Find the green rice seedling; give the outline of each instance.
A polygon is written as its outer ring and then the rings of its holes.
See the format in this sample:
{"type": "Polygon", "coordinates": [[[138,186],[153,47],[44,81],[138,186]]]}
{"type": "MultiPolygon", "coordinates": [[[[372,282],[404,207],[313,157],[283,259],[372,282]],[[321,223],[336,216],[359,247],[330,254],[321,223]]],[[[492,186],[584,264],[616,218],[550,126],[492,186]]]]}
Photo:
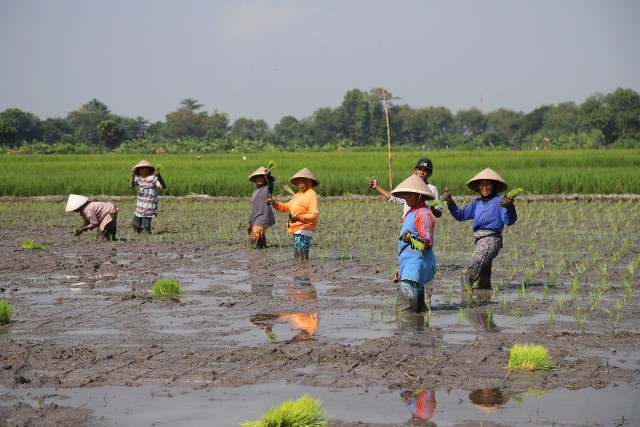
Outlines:
{"type": "Polygon", "coordinates": [[[549,288],[548,284],[544,282],[542,296],[543,300],[546,300],[548,298],[549,288]]]}
{"type": "Polygon", "coordinates": [[[515,198],[524,193],[524,189],[520,187],[516,187],[518,188],[513,189],[506,194],[506,196],[511,198],[515,198]]]}
{"type": "Polygon", "coordinates": [[[584,314],[579,306],[577,306],[574,313],[575,317],[576,320],[579,325],[583,325],[586,321],[586,314],[584,314]]]}
{"type": "Polygon", "coordinates": [[[493,322],[494,315],[494,311],[493,307],[487,307],[486,312],[487,318],[486,323],[487,325],[491,325],[493,322]]]}
{"type": "Polygon", "coordinates": [[[273,170],[276,166],[276,165],[275,161],[271,160],[267,163],[266,169],[268,172],[274,171],[273,170]]]}
{"type": "Polygon", "coordinates": [[[459,311],[457,320],[457,324],[460,325],[463,323],[464,319],[465,319],[468,317],[469,309],[467,308],[459,307],[459,311]]]}
{"type": "Polygon", "coordinates": [[[270,331],[268,333],[267,331],[267,336],[271,343],[277,343],[278,339],[276,334],[274,332],[270,331]]]}
{"type": "Polygon", "coordinates": [[[328,421],[320,409],[321,401],[312,398],[306,394],[296,400],[288,400],[284,402],[278,407],[273,407],[263,414],[262,419],[257,421],[247,421],[239,424],[244,427],[319,427],[328,425],[328,421]]]}
{"type": "Polygon", "coordinates": [[[553,305],[551,305],[548,310],[549,314],[549,323],[551,323],[554,321],[556,314],[553,305]]]}
{"type": "Polygon", "coordinates": [[[515,316],[516,320],[516,324],[519,328],[520,322],[520,316],[521,318],[520,308],[518,307],[514,307],[511,312],[515,316]]]}
{"type": "Polygon", "coordinates": [[[508,298],[506,294],[504,294],[503,297],[502,304],[503,308],[506,308],[508,305],[508,298]]]}
{"type": "Polygon", "coordinates": [[[34,250],[43,250],[44,246],[31,240],[27,239],[22,242],[22,247],[23,249],[34,250]]]}
{"type": "Polygon", "coordinates": [[[175,278],[163,278],[155,281],[152,291],[152,294],[156,297],[162,298],[173,299],[178,298],[186,293],[183,288],[179,281],[175,278]]]}
{"type": "Polygon", "coordinates": [[[530,309],[533,309],[535,305],[537,300],[535,294],[531,293],[528,298],[528,305],[530,309]]]}
{"type": "Polygon", "coordinates": [[[629,300],[633,299],[634,295],[634,290],[629,279],[626,276],[622,278],[625,289],[624,303],[626,304],[629,300]]]}
{"type": "Polygon", "coordinates": [[[11,305],[12,304],[10,304],[4,300],[0,300],[0,325],[4,325],[9,323],[10,319],[13,314],[13,309],[11,305]]]}
{"type": "Polygon", "coordinates": [[[519,370],[542,371],[551,369],[552,367],[549,360],[548,351],[544,346],[537,344],[514,344],[511,349],[509,361],[507,368],[509,370],[519,370]]]}
{"type": "Polygon", "coordinates": [[[546,397],[549,393],[549,391],[545,390],[530,388],[529,387],[526,391],[527,394],[532,396],[535,397],[546,397]]]}

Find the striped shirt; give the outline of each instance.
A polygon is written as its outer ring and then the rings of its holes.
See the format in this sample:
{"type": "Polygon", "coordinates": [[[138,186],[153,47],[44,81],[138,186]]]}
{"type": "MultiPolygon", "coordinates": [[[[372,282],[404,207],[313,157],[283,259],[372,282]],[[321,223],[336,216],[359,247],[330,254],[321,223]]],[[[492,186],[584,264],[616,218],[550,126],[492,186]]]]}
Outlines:
{"type": "Polygon", "coordinates": [[[136,210],[135,213],[137,217],[150,217],[157,216],[158,212],[158,188],[163,188],[157,176],[153,175],[150,175],[145,178],[137,175],[131,185],[131,187],[138,187],[136,210]]]}

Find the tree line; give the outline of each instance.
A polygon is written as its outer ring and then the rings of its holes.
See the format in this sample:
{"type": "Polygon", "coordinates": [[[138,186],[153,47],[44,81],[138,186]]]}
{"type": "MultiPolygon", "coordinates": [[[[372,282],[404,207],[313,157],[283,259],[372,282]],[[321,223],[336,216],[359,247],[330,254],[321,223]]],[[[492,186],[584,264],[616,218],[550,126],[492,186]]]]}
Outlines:
{"type": "Polygon", "coordinates": [[[518,112],[503,108],[486,114],[474,107],[454,113],[444,107],[413,108],[402,103],[389,92],[376,87],[367,92],[359,89],[348,90],[338,108],[320,107],[309,117],[301,119],[286,115],[272,128],[262,119],[239,118],[232,123],[226,113],[215,111],[210,114],[202,110],[203,105],[193,98],[183,99],[176,110],[167,114],[164,122],[151,123],[142,117],[130,118],[113,114],[105,104],[95,99],[68,113],[65,118],[50,118],[43,120],[31,113],[13,107],[0,112],[0,149],[6,153],[97,153],[107,151],[127,153],[153,153],[159,151],[178,153],[201,153],[285,151],[330,151],[344,149],[385,149],[389,137],[395,148],[430,150],[454,149],[458,150],[488,148],[521,150],[530,149],[639,148],[640,144],[640,95],[632,89],[619,88],[608,94],[594,94],[578,105],[572,102],[541,106],[528,113],[518,112]]]}

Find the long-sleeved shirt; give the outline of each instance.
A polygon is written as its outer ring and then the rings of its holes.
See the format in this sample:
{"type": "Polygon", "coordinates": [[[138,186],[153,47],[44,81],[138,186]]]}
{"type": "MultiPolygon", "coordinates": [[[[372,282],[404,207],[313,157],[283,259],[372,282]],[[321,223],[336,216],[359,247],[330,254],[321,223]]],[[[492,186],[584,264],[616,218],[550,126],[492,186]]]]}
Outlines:
{"type": "Polygon", "coordinates": [[[404,220],[400,235],[402,235],[408,230],[414,238],[425,244],[425,251],[420,251],[412,248],[411,244],[402,240],[398,240],[398,256],[399,276],[401,280],[410,280],[418,283],[425,284],[431,281],[435,275],[436,267],[435,257],[432,250],[433,244],[433,232],[435,224],[435,218],[430,209],[426,207],[424,203],[420,204],[410,209],[408,213],[404,216],[404,220]]]}
{"type": "Polygon", "coordinates": [[[138,186],[136,209],[135,214],[139,217],[150,217],[157,216],[158,212],[158,188],[164,188],[164,187],[157,175],[150,175],[146,177],[136,176],[130,184],[131,188],[138,186]]]}
{"type": "Polygon", "coordinates": [[[112,220],[112,215],[117,212],[114,204],[109,202],[90,202],[83,207],[79,212],[84,221],[83,228],[92,229],[99,227],[102,232],[105,228],[112,220]]]}
{"type": "Polygon", "coordinates": [[[465,221],[473,218],[472,228],[474,232],[480,229],[492,230],[498,233],[502,233],[505,225],[508,226],[513,225],[517,219],[517,213],[514,205],[504,209],[500,204],[501,197],[497,194],[487,199],[480,197],[475,199],[469,204],[462,208],[458,208],[455,202],[448,206],[450,212],[455,219],[459,221],[465,221]]]}
{"type": "Polygon", "coordinates": [[[253,192],[251,200],[251,210],[249,220],[249,226],[256,226],[269,227],[275,224],[274,214],[271,206],[267,205],[266,202],[271,191],[268,185],[264,185],[256,188],[253,192]]]}
{"type": "Polygon", "coordinates": [[[298,191],[288,203],[274,202],[273,207],[281,213],[291,212],[291,216],[298,217],[298,222],[291,222],[287,232],[292,235],[304,231],[309,231],[314,232],[316,231],[319,214],[318,201],[316,191],[309,187],[304,193],[298,191]]]}

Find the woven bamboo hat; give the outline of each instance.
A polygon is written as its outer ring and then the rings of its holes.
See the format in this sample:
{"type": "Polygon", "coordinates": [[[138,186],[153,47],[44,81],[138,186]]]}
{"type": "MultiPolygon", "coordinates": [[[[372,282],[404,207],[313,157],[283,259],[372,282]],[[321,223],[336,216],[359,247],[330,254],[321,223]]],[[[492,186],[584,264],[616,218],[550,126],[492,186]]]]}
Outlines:
{"type": "Polygon", "coordinates": [[[494,182],[493,185],[494,192],[500,193],[508,189],[508,185],[504,179],[500,175],[490,168],[487,168],[477,174],[467,182],[467,187],[475,192],[479,192],[479,181],[484,180],[490,180],[494,182]]]}
{"type": "Polygon", "coordinates": [[[320,183],[313,173],[307,168],[303,168],[303,169],[294,174],[290,180],[291,183],[295,185],[295,184],[294,180],[298,178],[306,178],[311,180],[312,182],[313,187],[317,187],[320,183]]]}
{"type": "Polygon", "coordinates": [[[66,205],[65,212],[71,212],[81,207],[87,202],[90,200],[86,197],[81,195],[71,194],[70,194],[66,205]]]}
{"type": "Polygon", "coordinates": [[[253,172],[249,177],[249,181],[254,182],[255,178],[258,176],[264,176],[268,172],[266,168],[262,166],[261,166],[253,172]]]}
{"type": "Polygon", "coordinates": [[[403,181],[392,191],[392,195],[397,196],[401,193],[408,192],[420,194],[426,196],[430,200],[436,199],[434,195],[428,187],[426,183],[417,175],[413,174],[408,178],[403,181]]]}
{"type": "Polygon", "coordinates": [[[145,160],[142,160],[136,164],[133,168],[135,170],[142,167],[148,167],[155,171],[155,169],[154,165],[149,162],[145,160]]]}

